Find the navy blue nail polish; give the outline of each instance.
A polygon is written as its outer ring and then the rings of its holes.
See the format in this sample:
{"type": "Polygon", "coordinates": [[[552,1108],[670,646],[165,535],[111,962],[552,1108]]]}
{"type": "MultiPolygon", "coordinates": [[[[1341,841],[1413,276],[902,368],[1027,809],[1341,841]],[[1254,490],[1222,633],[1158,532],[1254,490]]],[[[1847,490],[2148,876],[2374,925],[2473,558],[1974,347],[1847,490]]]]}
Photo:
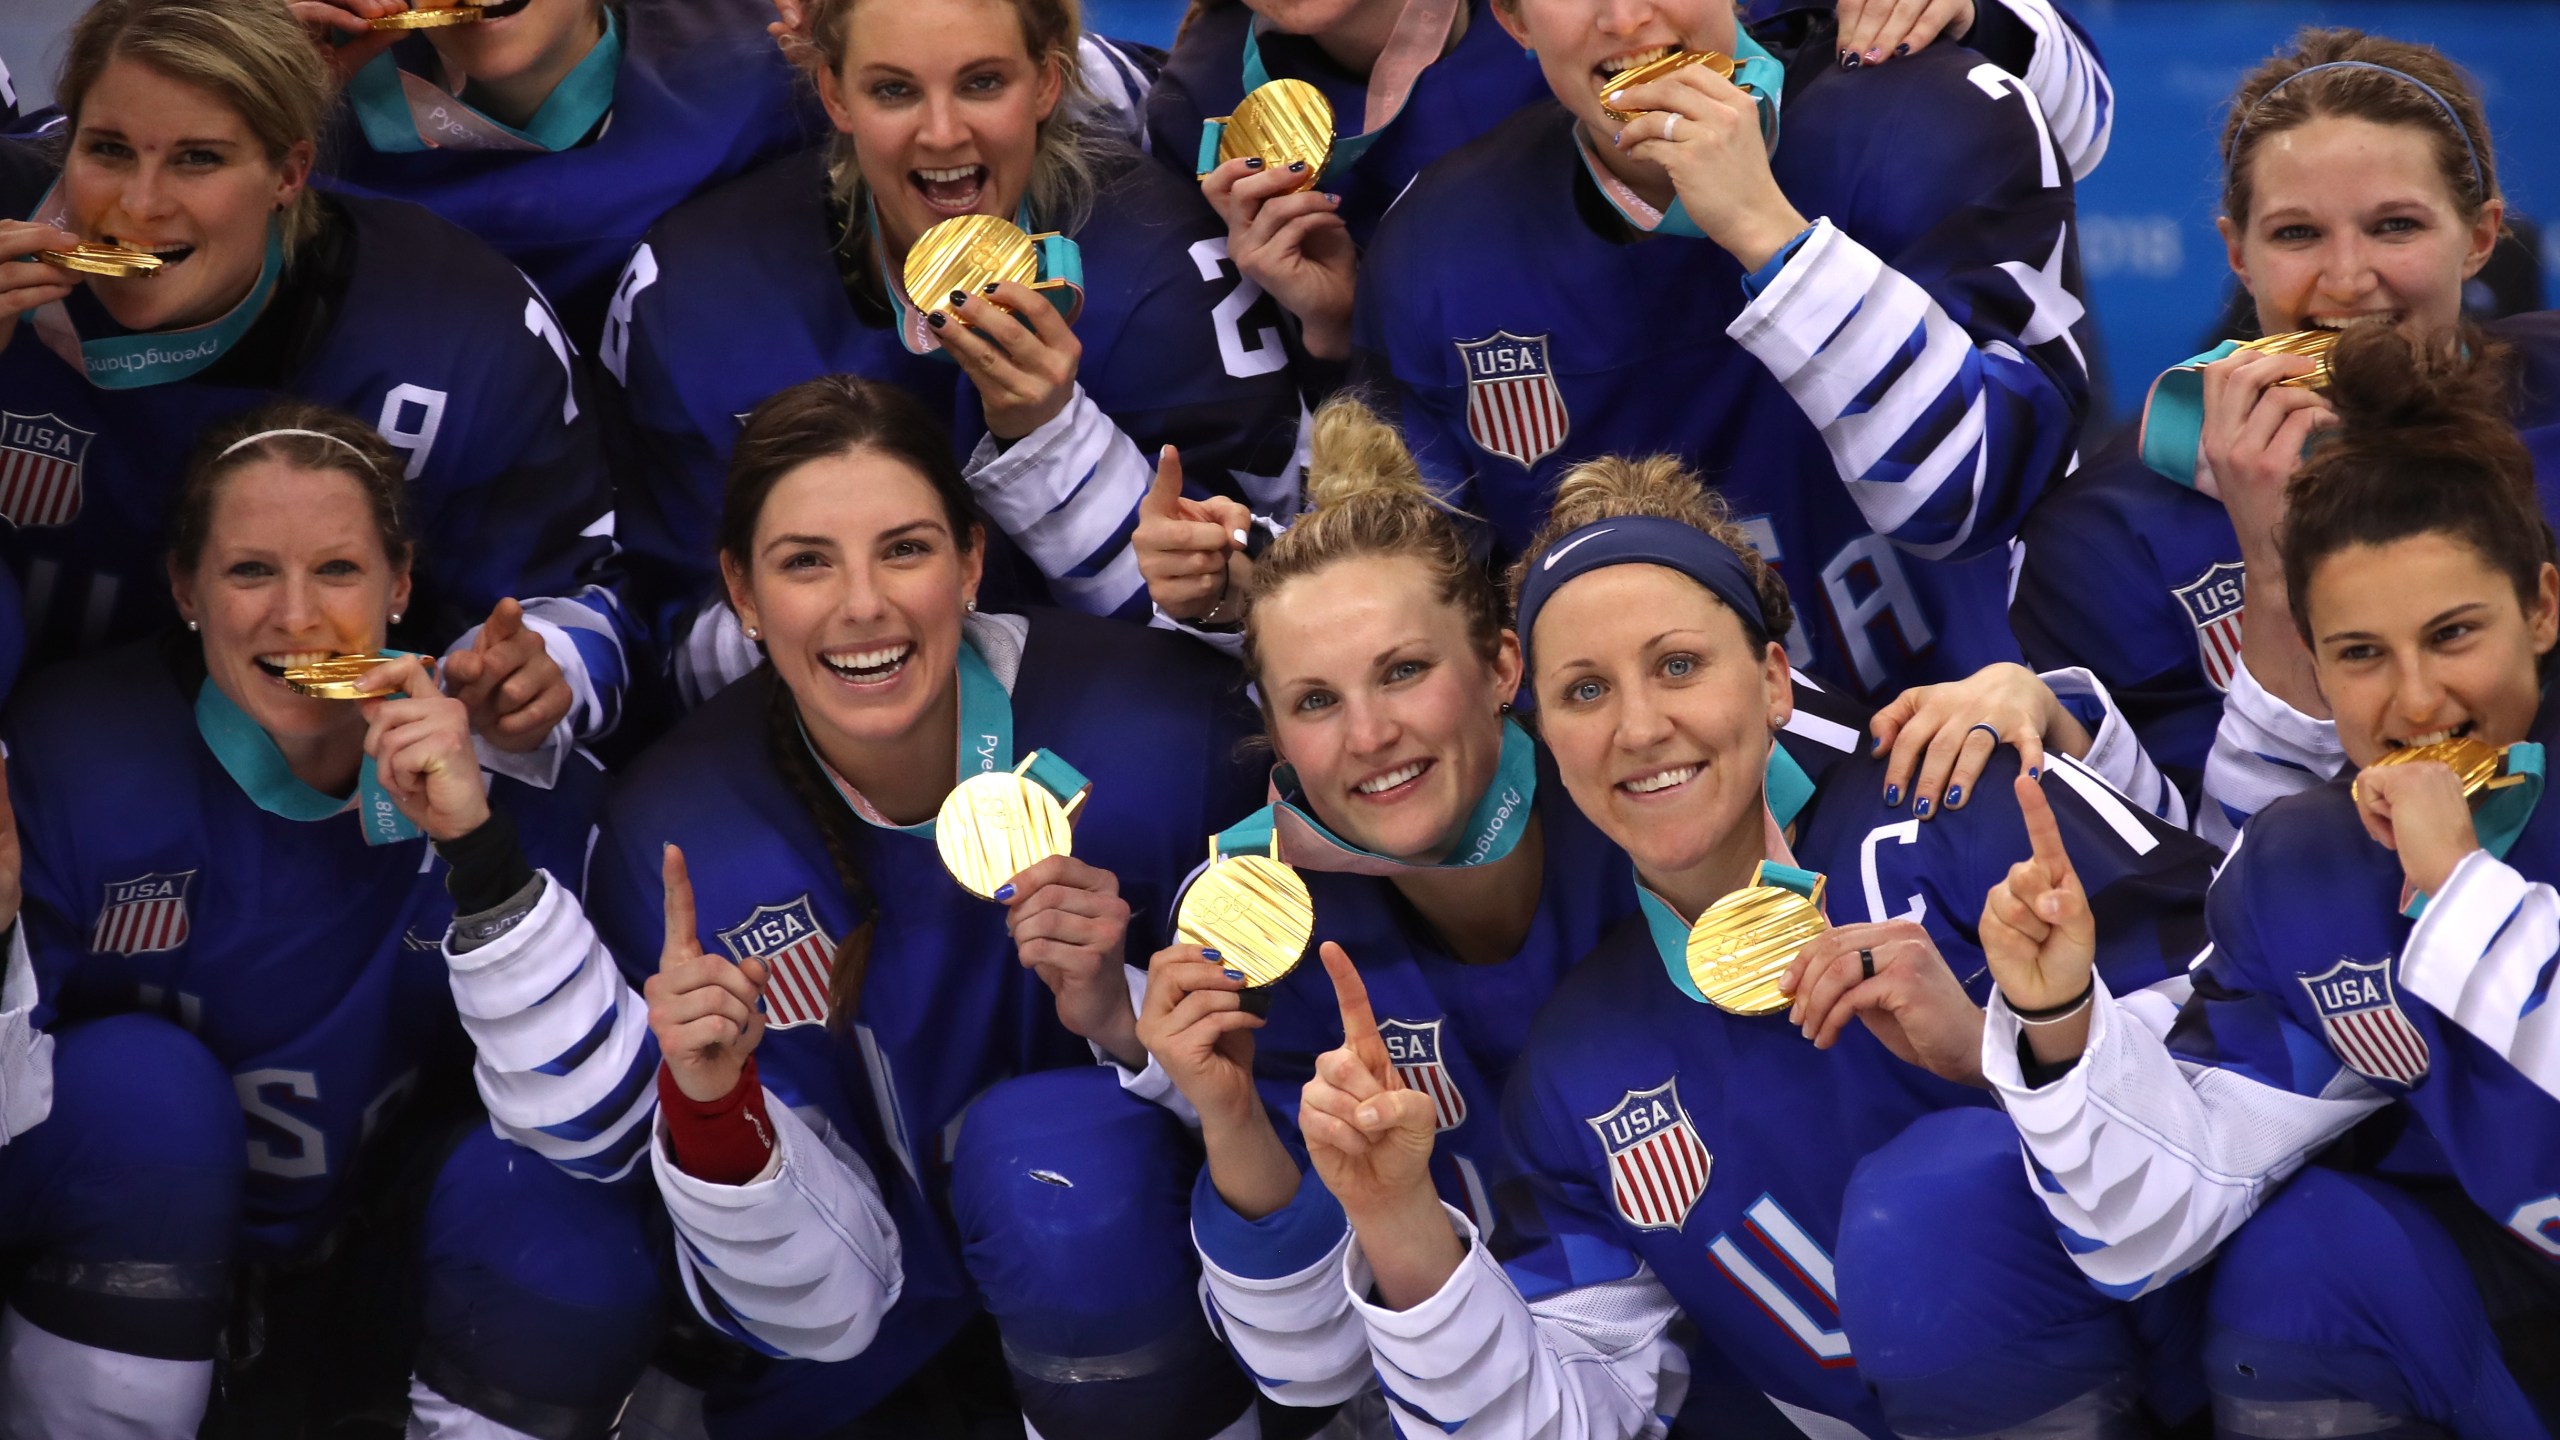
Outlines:
{"type": "Polygon", "coordinates": [[[955,290],[950,294],[950,301],[955,306],[964,305],[970,297],[965,291],[955,290]]]}
{"type": "Polygon", "coordinates": [[[1911,52],[1911,46],[1907,41],[1898,45],[1893,53],[1897,56],[1908,56],[1911,52]]]}
{"type": "Polygon", "coordinates": [[[1015,888],[1012,884],[1007,883],[994,892],[993,898],[999,902],[1008,902],[1015,896],[1015,888]]]}
{"type": "Polygon", "coordinates": [[[1886,787],[1884,795],[1884,803],[1888,808],[1900,805],[1902,794],[1901,787],[1897,784],[1891,784],[1886,787]]]}
{"type": "Polygon", "coordinates": [[[996,293],[1000,282],[991,281],[981,287],[981,293],[991,296],[996,293]]]}
{"type": "Polygon", "coordinates": [[[1844,70],[1854,70],[1860,67],[1863,63],[1860,56],[1854,51],[1842,50],[1839,56],[1840,67],[1844,70]]]}
{"type": "Polygon", "coordinates": [[[1946,803],[1951,807],[1958,805],[1961,801],[1963,792],[1962,785],[1951,785],[1946,794],[1946,803]]]}
{"type": "Polygon", "coordinates": [[[943,328],[946,322],[946,317],[942,312],[929,312],[926,316],[926,320],[929,326],[937,330],[943,328]]]}
{"type": "Polygon", "coordinates": [[[1916,817],[1925,818],[1931,813],[1932,805],[1930,800],[1925,797],[1915,799],[1913,806],[1913,811],[1916,817]]]}
{"type": "Polygon", "coordinates": [[[1249,170],[1261,170],[1265,164],[1264,158],[1258,157],[1248,157],[1245,162],[1246,166],[1249,170]]]}
{"type": "Polygon", "coordinates": [[[1308,167],[1305,161],[1294,161],[1289,167],[1289,172],[1295,174],[1305,172],[1308,167]]]}
{"type": "Polygon", "coordinates": [[[1203,958],[1212,961],[1217,961],[1222,959],[1221,951],[1204,947],[1201,952],[1203,958]]]}
{"type": "Polygon", "coordinates": [[[1239,969],[1231,967],[1224,967],[1222,972],[1226,978],[1240,982],[1247,979],[1245,973],[1239,969]]]}
{"type": "Polygon", "coordinates": [[[2027,777],[2031,780],[2036,780],[2040,779],[2041,773],[2041,766],[2029,766],[2026,772],[2027,777]]]}

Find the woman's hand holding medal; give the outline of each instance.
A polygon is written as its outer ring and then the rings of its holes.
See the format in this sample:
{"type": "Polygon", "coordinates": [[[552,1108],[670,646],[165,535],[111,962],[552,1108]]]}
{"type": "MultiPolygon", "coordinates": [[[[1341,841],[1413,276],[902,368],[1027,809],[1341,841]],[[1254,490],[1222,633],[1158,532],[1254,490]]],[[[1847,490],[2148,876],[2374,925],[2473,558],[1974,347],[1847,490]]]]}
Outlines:
{"type": "Polygon", "coordinates": [[[1142,502],[1132,544],[1153,604],[1168,616],[1182,621],[1233,622],[1242,619],[1241,598],[1251,583],[1252,562],[1244,553],[1252,513],[1239,501],[1218,495],[1195,501],[1183,495],[1180,457],[1169,444],[1161,450],[1154,482],[1142,502]]]}
{"type": "Polygon", "coordinates": [[[442,665],[456,697],[469,709],[472,729],[500,749],[523,754],[544,745],[571,708],[575,698],[560,667],[550,656],[541,635],[526,624],[521,604],[512,598],[500,600],[471,647],[447,654],[442,665]]]}
{"type": "Polygon", "coordinates": [[[1007,910],[1006,924],[1021,964],[1035,973],[1054,994],[1060,1021],[1072,1033],[1099,1046],[1132,1069],[1144,1066],[1145,1056],[1124,973],[1123,958],[1130,907],[1120,895],[1114,874],[1066,855],[1053,855],[1025,869],[996,894],[1007,910]]]}
{"type": "Polygon", "coordinates": [[[1303,159],[1286,166],[1269,166],[1258,156],[1225,161],[1201,179],[1204,196],[1229,228],[1229,257],[1243,275],[1259,285],[1300,321],[1304,350],[1318,360],[1348,359],[1358,250],[1338,212],[1340,197],[1317,189],[1303,159]]]}
{"type": "Polygon", "coordinates": [[[1794,999],[1787,1017],[1820,1049],[1831,1049],[1850,1020],[1860,1018],[1896,1057],[1948,1080],[1975,1085],[1983,1084],[1980,1061],[1983,1013],[1964,990],[1926,930],[1915,921],[1897,920],[1835,927],[1818,936],[1799,953],[1781,985],[1794,999]]]}
{"type": "Polygon", "coordinates": [[[1199,1114],[1210,1179],[1223,1201],[1244,1219],[1260,1219],[1290,1204],[1300,1183],[1300,1169],[1281,1142],[1253,1082],[1254,1031],[1266,1022],[1243,1006],[1247,980],[1213,951],[1182,943],[1160,951],[1152,958],[1138,1032],[1147,1050],[1199,1114]]]}
{"type": "Polygon", "coordinates": [[[934,312],[934,335],[976,386],[988,431],[1003,441],[1019,440],[1058,415],[1073,396],[1082,349],[1068,322],[1046,299],[1018,282],[1002,281],[987,293],[917,298],[919,304],[947,302],[947,309],[934,312]]]}
{"type": "Polygon", "coordinates": [[[668,843],[662,853],[665,934],[659,971],[643,985],[650,1025],[667,1070],[685,1096],[704,1105],[721,1100],[735,1091],[746,1062],[760,1044],[766,1021],[759,1004],[769,973],[763,961],[749,957],[734,964],[722,956],[704,954],[698,939],[694,898],[682,850],[668,843]]]}
{"type": "MultiPolygon", "coordinates": [[[[2059,825],[2037,782],[2020,777],[2013,782],[2031,844],[2031,856],[2013,865],[2007,877],[1987,897],[1978,932],[1993,978],[2007,1004],[2018,1013],[2067,1010],[2092,987],[2096,953],[2094,918],[2063,843],[2059,825]]],[[[2089,1019],[2085,1007],[2047,1022],[2031,1023],[2026,1031],[2037,1059],[2049,1065],[2069,1063],[2085,1048],[2089,1019]]]]}
{"type": "Polygon", "coordinates": [[[21,314],[66,298],[81,281],[80,275],[33,259],[42,252],[68,250],[81,243],[78,237],[51,225],[12,219],[0,219],[0,348],[9,344],[21,314]]]}
{"type": "Polygon", "coordinates": [[[383,696],[358,702],[367,726],[364,745],[385,790],[404,816],[439,843],[458,839],[485,824],[490,814],[485,783],[473,745],[469,711],[462,701],[441,692],[427,658],[407,655],[370,669],[357,683],[362,690],[383,696]]]}
{"type": "Polygon", "coordinates": [[[309,30],[341,86],[380,54],[398,42],[406,32],[371,28],[370,20],[409,9],[408,0],[291,0],[289,11],[309,30]]]}
{"type": "Polygon", "coordinates": [[[2410,892],[2432,895],[2440,891],[2459,862],[2481,847],[2471,806],[2460,777],[2447,765],[2431,760],[2368,768],[2359,773],[2353,788],[2359,818],[2374,841],[2398,853],[2410,892]]]}
{"type": "Polygon", "coordinates": [[[2253,677],[2274,695],[2315,718],[2329,713],[2292,620],[2275,536],[2285,516],[2285,489],[2313,435],[2338,423],[2336,415],[2318,390],[2278,384],[2282,380],[2310,373],[2319,362],[2307,356],[2243,351],[2203,366],[2203,420],[2196,488],[2220,499],[2229,512],[2246,567],[2249,620],[2242,632],[2242,658],[2253,677]]]}
{"type": "Polygon", "coordinates": [[[1396,1072],[1377,1025],[1362,978],[1341,946],[1326,941],[1319,952],[1336,990],[1345,1037],[1343,1045],[1320,1056],[1302,1093],[1300,1128],[1311,1162],[1350,1220],[1376,1276],[1380,1298],[1391,1309],[1407,1309],[1437,1292],[1465,1256],[1432,1184],[1428,1168],[1436,1131],[1436,1108],[1429,1096],[1406,1087],[1396,1072]]]}
{"type": "Polygon", "coordinates": [[[1733,254],[1749,272],[1758,270],[1809,226],[1774,181],[1755,97],[1704,65],[1687,65],[1657,79],[1605,94],[1603,99],[1611,109],[1635,115],[1612,137],[1619,150],[1665,170],[1687,215],[1707,238],[1733,254]]]}

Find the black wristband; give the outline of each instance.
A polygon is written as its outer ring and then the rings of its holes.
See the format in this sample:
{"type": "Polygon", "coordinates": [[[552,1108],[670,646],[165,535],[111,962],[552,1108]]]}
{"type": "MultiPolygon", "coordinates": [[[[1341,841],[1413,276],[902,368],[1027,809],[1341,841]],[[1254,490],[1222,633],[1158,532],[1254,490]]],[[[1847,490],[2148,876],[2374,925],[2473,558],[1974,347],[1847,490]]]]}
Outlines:
{"type": "Polygon", "coordinates": [[[512,820],[504,809],[492,806],[489,818],[474,830],[451,841],[437,842],[434,848],[450,867],[445,886],[455,902],[457,916],[471,916],[498,908],[530,884],[535,874],[524,852],[512,820]]]}
{"type": "Polygon", "coordinates": [[[2023,1081],[2029,1090],[2040,1090],[2064,1078],[2076,1067],[2081,1057],[2075,1055],[2071,1059],[2053,1064],[2046,1064],[2035,1055],[2028,1037],[2022,1033],[2017,1042],[2017,1057],[2023,1081]]]}
{"type": "Polygon", "coordinates": [[[2071,1015],[2090,1003],[2094,995],[2095,975],[2094,970],[2081,992],[2071,999],[2060,1004],[2039,1009],[2032,1009],[2019,1006],[2002,991],[2002,998],[2013,1014],[2021,1023],[2029,1025],[2051,1023],[2071,1015]]]}

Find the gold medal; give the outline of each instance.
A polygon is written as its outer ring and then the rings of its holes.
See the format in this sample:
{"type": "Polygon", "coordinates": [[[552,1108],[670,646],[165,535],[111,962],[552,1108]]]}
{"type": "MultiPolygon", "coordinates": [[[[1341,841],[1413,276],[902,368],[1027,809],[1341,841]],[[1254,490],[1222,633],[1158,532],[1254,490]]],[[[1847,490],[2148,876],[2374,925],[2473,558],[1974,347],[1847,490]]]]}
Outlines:
{"type": "Polygon", "coordinates": [[[61,268],[81,273],[106,277],[129,278],[154,274],[166,262],[159,256],[147,251],[118,246],[84,242],[70,249],[38,252],[38,259],[61,268]]]}
{"type": "Polygon", "coordinates": [[[1820,908],[1827,882],[1817,875],[1810,898],[1759,877],[1754,884],[1724,896],[1700,915],[1687,937],[1686,962],[1692,982],[1710,1003],[1729,1013],[1755,1017],[1784,1009],[1790,1002],[1777,983],[1805,945],[1830,927],[1820,908]]]}
{"type": "Polygon", "coordinates": [[[1328,100],[1314,85],[1293,78],[1264,82],[1245,97],[1223,123],[1218,150],[1219,163],[1247,157],[1262,157],[1268,169],[1285,171],[1293,163],[1306,165],[1301,191],[1318,183],[1330,157],[1334,140],[1334,115],[1328,100]]]}
{"type": "Polygon", "coordinates": [[[952,293],[980,294],[993,283],[1011,281],[1035,290],[1055,289],[1067,282],[1040,279],[1038,241],[1052,237],[1054,231],[1032,236],[1003,218],[972,214],[947,219],[931,227],[911,247],[902,274],[908,296],[921,310],[950,312],[952,293]]]}
{"type": "Polygon", "coordinates": [[[414,8],[374,18],[368,22],[371,29],[379,31],[400,31],[439,28],[475,23],[483,19],[479,5],[494,0],[479,0],[475,3],[465,3],[439,8],[414,8]]]}
{"type": "Polygon", "coordinates": [[[1243,972],[1252,987],[1263,987],[1280,980],[1302,961],[1312,936],[1314,916],[1311,894],[1294,869],[1272,856],[1251,854],[1220,856],[1213,838],[1210,866],[1189,886],[1176,917],[1175,941],[1217,951],[1225,965],[1243,972]]]}
{"type": "Polygon", "coordinates": [[[1016,876],[1041,860],[1071,853],[1073,809],[1081,806],[1081,793],[1067,806],[1026,774],[1038,752],[1012,771],[975,774],[953,788],[939,809],[935,822],[936,846],[949,873],[973,894],[989,899],[1016,876]]]}
{"type": "Polygon", "coordinates": [[[2271,336],[2241,344],[2234,353],[2263,353],[2304,356],[2315,360],[2315,367],[2307,373],[2277,381],[2277,386],[2319,390],[2327,386],[2330,377],[2328,358],[2340,339],[2342,332],[2328,329],[2311,329],[2271,336]]]}
{"type": "Polygon", "coordinates": [[[1622,111],[1606,104],[1607,96],[1656,80],[1693,65],[1704,65],[1724,79],[1731,80],[1737,69],[1737,60],[1720,52],[1708,51],[1680,51],[1602,78],[1597,87],[1602,100],[1604,113],[1623,125],[1646,111],[1638,109],[1622,111]]]}
{"type": "Polygon", "coordinates": [[[379,698],[391,692],[360,690],[356,682],[369,671],[401,657],[384,654],[356,654],[329,658],[310,665],[287,668],[282,675],[289,688],[305,696],[335,700],[358,700],[379,698]]]}
{"type": "MultiPolygon", "coordinates": [[[[2507,754],[2506,747],[2494,747],[2469,736],[2391,751],[2375,761],[2369,769],[2435,761],[2450,766],[2460,783],[2464,797],[2476,807],[2486,794],[2528,782],[2528,775],[2503,773],[2507,754]]],[[[2361,802],[2364,798],[2359,780],[2350,790],[2354,798],[2361,802]]]]}

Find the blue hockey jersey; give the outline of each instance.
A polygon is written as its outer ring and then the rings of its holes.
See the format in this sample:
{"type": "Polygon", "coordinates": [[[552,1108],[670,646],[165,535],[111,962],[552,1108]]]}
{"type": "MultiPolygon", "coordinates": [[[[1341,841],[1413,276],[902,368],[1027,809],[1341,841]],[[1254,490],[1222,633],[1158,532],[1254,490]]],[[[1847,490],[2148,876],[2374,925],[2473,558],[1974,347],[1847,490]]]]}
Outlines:
{"type": "Polygon", "coordinates": [[[1789,647],[1810,670],[1871,696],[1921,680],[1953,678],[2015,653],[2005,628],[2006,544],[2030,501],[2063,469],[2086,397],[2071,184],[2033,96],[2008,72],[1957,49],[1937,47],[1870,72],[1841,72],[1826,54],[1800,55],[1790,64],[1772,169],[1798,211],[1826,218],[1755,278],[1710,241],[1634,232],[1587,175],[1571,117],[1553,102],[1530,107],[1430,169],[1389,216],[1369,251],[1355,319],[1355,366],[1391,392],[1426,475],[1491,524],[1498,553],[1525,544],[1564,469],[1598,454],[1674,453],[1722,491],[1800,599],[1802,626],[1789,647]]]}
{"type": "MultiPolygon", "coordinates": [[[[1864,1026],[1852,1025],[1832,1051],[1817,1051],[1780,1015],[1740,1018],[1689,1000],[1676,985],[1644,917],[1633,917],[1570,975],[1539,1019],[1507,1101],[1506,1122],[1523,1157],[1540,1175],[1542,1209],[1559,1242],[1513,1261],[1510,1273],[1532,1306],[1565,1290],[1626,1280],[1645,1264],[1714,1349],[1779,1403],[1888,1435],[1834,1314],[1833,1262],[1842,1193],[1858,1159],[1927,1112],[1990,1098],[1900,1062],[1864,1026]]],[[[1978,1000],[1991,986],[1975,934],[1983,897],[2030,848],[2011,788],[2015,752],[2001,750],[1966,809],[1924,822],[1880,806],[1881,761],[1844,761],[1800,822],[1797,861],[1831,876],[1829,911],[1834,922],[1916,919],[1978,1000]]],[[[2214,851],[2135,809],[2071,761],[2056,756],[2042,781],[2099,918],[2103,967],[2122,990],[2179,976],[2194,951],[2214,851]]]]}
{"type": "MultiPolygon", "coordinates": [[[[713,537],[726,463],[743,416],[770,393],[821,375],[847,372],[902,385],[948,422],[964,458],[985,434],[974,391],[948,357],[916,357],[903,346],[885,302],[866,292],[853,257],[866,245],[831,202],[822,154],[813,151],[775,162],[675,209],[636,251],[616,293],[600,355],[623,387],[628,420],[622,535],[651,627],[663,643],[718,587],[713,537]]],[[[1058,601],[1095,614],[1147,607],[1128,542],[1159,445],[1178,445],[1192,488],[1239,496],[1260,512],[1281,513],[1278,476],[1293,490],[1297,400],[1269,302],[1225,260],[1225,234],[1194,188],[1129,152],[1111,162],[1091,218],[1076,234],[1084,269],[1080,388],[1136,449],[1114,458],[1077,440],[1052,460],[1035,432],[994,461],[1037,468],[999,486],[973,473],[982,507],[1040,568],[1058,601]]]]}
{"type": "MultiPolygon", "coordinates": [[[[0,541],[24,588],[31,658],[38,663],[146,634],[175,621],[164,558],[165,514],[193,448],[207,429],[282,394],[328,405],[374,425],[405,457],[420,551],[414,598],[394,644],[433,652],[485,619],[500,597],[519,597],[532,619],[558,627],[573,645],[576,730],[589,736],[611,728],[623,684],[611,487],[597,430],[559,323],[524,279],[476,239],[414,206],[380,200],[323,198],[324,219],[257,321],[224,358],[192,378],[131,389],[99,389],[24,322],[0,356],[0,457],[17,481],[0,493],[0,512],[13,522],[0,541]]],[[[53,182],[54,168],[29,147],[0,139],[0,214],[28,215],[53,182]]],[[[113,326],[85,290],[73,294],[83,328],[113,326]]]]}
{"type": "Polygon", "coordinates": [[[578,144],[563,150],[476,148],[437,134],[422,140],[408,101],[412,90],[434,103],[460,105],[437,90],[440,64],[426,36],[411,36],[371,63],[349,86],[323,153],[335,184],[349,191],[414,201],[477,235],[526,273],[555,305],[576,344],[592,353],[618,272],[646,230],[679,202],[768,158],[800,148],[827,128],[811,87],[797,77],[763,28],[775,14],[767,0],[629,0],[611,8],[621,48],[608,111],[578,144]]]}
{"type": "MultiPolygon", "coordinates": [[[[2030,663],[2039,670],[2083,665],[2105,683],[2162,771],[2194,801],[2222,712],[2223,698],[2239,660],[2244,604],[2241,548],[2222,503],[2146,468],[2130,435],[2108,446],[2037,505],[2023,531],[2026,552],[2009,618],[2030,663]]],[[[2493,322],[2488,332],[2515,348],[2520,365],[2516,421],[2535,453],[2546,515],[2560,519],[2560,314],[2542,312],[2493,322]]]]}
{"type": "MultiPolygon", "coordinates": [[[[139,1010],[161,1013],[190,1029],[232,1073],[248,1123],[247,1247],[254,1255],[284,1259],[306,1252],[333,1224],[364,1140],[423,1082],[464,1074],[472,1053],[456,1016],[441,946],[453,912],[443,865],[424,838],[370,846],[352,810],[315,822],[292,821],[258,807],[223,767],[199,733],[193,709],[203,674],[200,654],[180,636],[167,643],[145,642],[57,667],[32,679],[7,712],[9,782],[25,855],[26,932],[40,990],[40,1025],[139,1010]]],[[[531,861],[576,883],[603,783],[600,770],[577,757],[547,791],[493,776],[490,802],[513,818],[531,861]]]]}
{"type": "MultiPolygon", "coordinates": [[[[1466,30],[1455,47],[1420,73],[1403,109],[1355,162],[1326,178],[1326,188],[1343,197],[1338,212],[1364,246],[1387,209],[1426,165],[1478,136],[1515,110],[1549,96],[1536,62],[1496,23],[1489,0],[1472,0],[1465,11],[1466,30]]],[[[1257,17],[1239,0],[1194,14],[1183,28],[1147,102],[1149,146],[1158,159],[1187,181],[1197,174],[1204,120],[1230,115],[1246,93],[1244,49],[1257,17]]],[[[1349,74],[1309,38],[1264,28],[1256,38],[1264,69],[1271,78],[1298,79],[1317,86],[1333,107],[1339,134],[1360,132],[1369,79],[1349,74]]]]}
{"type": "MultiPolygon", "coordinates": [[[[931,837],[864,827],[861,857],[878,910],[859,1010],[848,1030],[812,1023],[768,1030],[756,1057],[765,1088],[794,1109],[814,1112],[863,1156],[885,1192],[901,1238],[904,1292],[869,1347],[843,1363],[778,1362],[742,1392],[713,1395],[713,1434],[817,1433],[870,1407],[936,1351],[978,1306],[943,1202],[949,1130],[971,1099],[996,1081],[1033,1070],[1095,1063],[1091,1049],[1059,1025],[1050,992],[1018,962],[1001,907],[968,894],[946,873],[931,837]]],[[[1237,742],[1256,727],[1233,671],[1209,650],[1171,635],[1061,612],[1034,612],[1011,689],[1017,754],[1052,749],[1093,782],[1076,824],[1075,855],[1114,874],[1131,909],[1127,954],[1142,958],[1167,941],[1171,896],[1217,827],[1258,798],[1262,774],[1238,755],[1237,742]]],[[[811,819],[770,758],[770,672],[760,672],[708,701],[638,763],[613,795],[595,857],[587,913],[635,986],[656,970],[663,927],[660,845],[671,840],[687,852],[705,951],[742,959],[813,945],[822,960],[857,919],[811,819]]],[[[756,1350],[774,1348],[731,1319],[722,1327],[756,1350]]]]}

